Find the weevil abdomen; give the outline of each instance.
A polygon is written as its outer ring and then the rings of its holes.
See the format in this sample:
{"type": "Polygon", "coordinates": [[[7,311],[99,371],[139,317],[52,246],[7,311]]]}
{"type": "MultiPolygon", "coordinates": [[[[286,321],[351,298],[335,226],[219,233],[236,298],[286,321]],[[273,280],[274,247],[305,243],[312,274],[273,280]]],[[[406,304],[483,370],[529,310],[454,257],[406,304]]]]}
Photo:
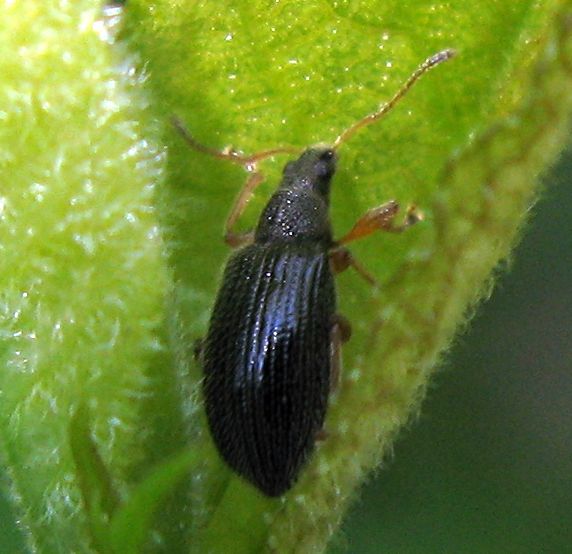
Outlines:
{"type": "Polygon", "coordinates": [[[333,279],[327,252],[322,245],[312,242],[287,244],[255,243],[238,251],[229,259],[214,308],[203,354],[205,379],[204,390],[208,420],[214,440],[222,456],[231,467],[269,496],[279,496],[289,489],[314,446],[316,434],[322,427],[326,411],[330,384],[330,333],[336,305],[333,279]]]}

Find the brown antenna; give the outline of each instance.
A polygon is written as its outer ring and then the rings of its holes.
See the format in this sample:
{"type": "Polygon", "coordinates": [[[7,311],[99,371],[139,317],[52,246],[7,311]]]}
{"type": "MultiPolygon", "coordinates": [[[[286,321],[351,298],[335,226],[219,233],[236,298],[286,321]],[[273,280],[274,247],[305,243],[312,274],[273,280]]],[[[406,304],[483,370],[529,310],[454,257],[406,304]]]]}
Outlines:
{"type": "Polygon", "coordinates": [[[300,148],[288,147],[281,147],[259,152],[249,155],[242,154],[232,149],[224,150],[220,151],[216,149],[207,147],[196,141],[187,129],[182,121],[176,117],[172,117],[171,121],[173,125],[179,132],[188,145],[195,150],[209,155],[213,157],[230,161],[246,167],[254,167],[258,161],[278,154],[287,153],[296,153],[300,152],[300,148]]]}
{"type": "Polygon", "coordinates": [[[379,108],[379,110],[364,117],[342,132],[336,139],[333,144],[334,149],[347,140],[359,130],[363,127],[370,125],[388,113],[406,94],[420,77],[432,68],[443,62],[448,60],[455,55],[455,51],[451,49],[446,49],[435,54],[425,60],[413,73],[390,100],[379,108]]]}

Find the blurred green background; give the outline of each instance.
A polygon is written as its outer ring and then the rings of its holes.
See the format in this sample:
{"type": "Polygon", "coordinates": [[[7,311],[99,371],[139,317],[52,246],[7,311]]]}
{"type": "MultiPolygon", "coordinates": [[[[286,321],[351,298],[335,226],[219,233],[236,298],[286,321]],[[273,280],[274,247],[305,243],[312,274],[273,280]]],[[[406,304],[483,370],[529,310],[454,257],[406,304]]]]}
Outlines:
{"type": "Polygon", "coordinates": [[[362,502],[355,505],[332,552],[410,554],[454,553],[473,554],[564,554],[572,551],[572,148],[543,181],[547,185],[515,252],[511,269],[500,274],[492,299],[480,307],[467,332],[459,337],[447,356],[422,407],[420,418],[398,438],[393,456],[375,478],[363,487],[362,502]]]}
{"type": "MultiPolygon", "coordinates": [[[[492,300],[481,306],[468,331],[458,338],[434,380],[418,420],[400,435],[392,458],[378,475],[363,487],[362,500],[355,505],[330,552],[358,554],[381,553],[401,554],[432,553],[494,554],[499,553],[543,554],[572,552],[572,150],[568,151],[554,170],[544,180],[546,187],[514,256],[512,268],[500,275],[492,300]]],[[[25,552],[14,518],[4,498],[0,498],[0,554],[25,552]]]]}

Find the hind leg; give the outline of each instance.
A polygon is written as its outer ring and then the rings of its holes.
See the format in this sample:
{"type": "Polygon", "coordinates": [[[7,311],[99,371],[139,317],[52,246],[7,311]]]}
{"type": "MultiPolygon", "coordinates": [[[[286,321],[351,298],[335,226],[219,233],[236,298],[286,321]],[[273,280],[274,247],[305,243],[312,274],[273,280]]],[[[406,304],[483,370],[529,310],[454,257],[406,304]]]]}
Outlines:
{"type": "Polygon", "coordinates": [[[334,316],[330,334],[330,384],[330,391],[332,392],[338,389],[342,368],[342,361],[341,348],[342,344],[348,341],[351,336],[351,326],[348,320],[339,313],[334,316]]]}
{"type": "Polygon", "coordinates": [[[204,351],[204,342],[205,342],[204,338],[198,338],[193,341],[193,357],[196,362],[202,364],[204,351]]]}
{"type": "MultiPolygon", "coordinates": [[[[338,388],[341,375],[342,368],[341,345],[348,341],[351,335],[351,326],[348,320],[340,314],[335,314],[333,318],[330,334],[330,393],[334,392],[338,388]]],[[[321,429],[316,432],[315,437],[315,441],[324,441],[328,436],[326,429],[321,429]]]]}

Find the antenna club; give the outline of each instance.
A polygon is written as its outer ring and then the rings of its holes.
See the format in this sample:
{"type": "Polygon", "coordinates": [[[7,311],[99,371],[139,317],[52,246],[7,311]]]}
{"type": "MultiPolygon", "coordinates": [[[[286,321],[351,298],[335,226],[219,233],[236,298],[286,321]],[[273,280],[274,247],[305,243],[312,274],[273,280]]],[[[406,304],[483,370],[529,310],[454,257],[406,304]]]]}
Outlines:
{"type": "Polygon", "coordinates": [[[452,58],[456,55],[456,50],[452,49],[446,49],[439,52],[428,58],[426,62],[428,66],[432,67],[439,64],[452,58]]]}

